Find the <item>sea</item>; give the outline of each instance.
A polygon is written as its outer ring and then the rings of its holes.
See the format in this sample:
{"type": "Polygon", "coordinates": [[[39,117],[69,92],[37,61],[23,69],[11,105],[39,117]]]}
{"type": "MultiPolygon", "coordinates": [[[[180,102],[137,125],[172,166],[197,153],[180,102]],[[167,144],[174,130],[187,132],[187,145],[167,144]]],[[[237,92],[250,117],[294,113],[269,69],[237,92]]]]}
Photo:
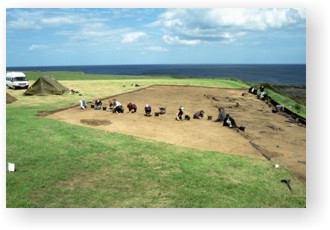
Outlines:
{"type": "Polygon", "coordinates": [[[86,65],[64,66],[41,66],[19,67],[6,67],[7,72],[8,71],[74,71],[83,72],[87,74],[127,75],[150,76],[170,76],[180,78],[215,78],[238,79],[252,83],[263,83],[306,86],[306,64],[174,64],[169,64],[167,65],[86,65]]]}

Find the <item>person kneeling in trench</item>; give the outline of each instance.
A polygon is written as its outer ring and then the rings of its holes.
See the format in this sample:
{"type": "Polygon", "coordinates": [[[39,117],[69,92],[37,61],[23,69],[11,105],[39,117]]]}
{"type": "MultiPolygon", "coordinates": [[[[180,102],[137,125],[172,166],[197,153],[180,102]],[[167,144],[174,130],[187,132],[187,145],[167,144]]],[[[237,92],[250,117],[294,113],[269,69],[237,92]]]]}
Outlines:
{"type": "Polygon", "coordinates": [[[145,111],[145,116],[150,117],[148,116],[152,116],[151,115],[152,110],[150,105],[148,104],[146,104],[144,109],[145,111]]]}
{"type": "Polygon", "coordinates": [[[237,128],[237,126],[235,120],[228,114],[227,113],[225,120],[224,118],[223,126],[228,126],[230,128],[237,128]]]}
{"type": "Polygon", "coordinates": [[[82,100],[78,101],[80,102],[80,108],[85,110],[86,108],[87,110],[87,104],[86,100],[82,100]]]}
{"type": "Polygon", "coordinates": [[[137,107],[136,104],[135,104],[131,102],[127,105],[128,111],[128,113],[135,113],[137,111],[137,107]]]}
{"type": "Polygon", "coordinates": [[[124,111],[124,110],[121,103],[115,99],[113,99],[113,107],[114,105],[113,109],[113,113],[120,114],[118,113],[123,113],[124,111]]]}
{"type": "Polygon", "coordinates": [[[102,106],[102,102],[98,97],[95,101],[95,108],[93,109],[97,110],[101,110],[102,106]]]}
{"type": "Polygon", "coordinates": [[[196,112],[193,116],[194,119],[202,119],[204,116],[204,110],[199,110],[201,111],[196,112]]]}
{"type": "Polygon", "coordinates": [[[223,126],[228,126],[230,128],[236,128],[238,132],[238,130],[239,130],[244,132],[245,130],[245,126],[240,125],[239,128],[237,125],[234,119],[228,114],[227,114],[225,119],[223,123],[223,126]]]}
{"type": "Polygon", "coordinates": [[[219,107],[218,110],[219,111],[218,118],[214,121],[217,122],[223,122],[227,115],[227,114],[224,109],[223,107],[219,107]]]}
{"type": "Polygon", "coordinates": [[[179,121],[183,119],[184,111],[184,107],[183,106],[179,106],[181,107],[179,108],[177,113],[176,120],[179,121]]]}

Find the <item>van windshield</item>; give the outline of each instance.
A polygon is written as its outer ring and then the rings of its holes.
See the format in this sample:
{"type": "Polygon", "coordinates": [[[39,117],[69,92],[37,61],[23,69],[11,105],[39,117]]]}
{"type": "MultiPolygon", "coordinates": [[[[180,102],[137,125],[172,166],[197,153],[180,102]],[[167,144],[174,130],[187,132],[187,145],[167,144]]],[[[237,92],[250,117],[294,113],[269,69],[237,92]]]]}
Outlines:
{"type": "Polygon", "coordinates": [[[27,81],[26,77],[15,77],[17,78],[13,78],[13,81],[27,81]]]}

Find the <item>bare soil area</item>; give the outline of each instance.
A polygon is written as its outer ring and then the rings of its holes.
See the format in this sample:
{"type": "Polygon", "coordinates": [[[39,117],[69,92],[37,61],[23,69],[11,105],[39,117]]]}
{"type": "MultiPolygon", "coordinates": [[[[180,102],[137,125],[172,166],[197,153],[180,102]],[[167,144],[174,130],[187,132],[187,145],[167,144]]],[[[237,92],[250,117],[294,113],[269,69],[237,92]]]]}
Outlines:
{"type": "Polygon", "coordinates": [[[108,106],[109,101],[115,98],[125,106],[125,112],[119,115],[102,110],[93,110],[89,104],[86,110],[80,109],[79,105],[47,115],[47,117],[78,125],[87,126],[112,132],[117,132],[176,145],[206,150],[216,151],[228,154],[234,154],[266,159],[287,168],[297,175],[304,183],[306,179],[306,126],[297,123],[284,113],[272,113],[272,109],[265,102],[258,99],[253,95],[242,89],[223,89],[217,88],[174,86],[151,86],[136,91],[107,98],[102,100],[104,106],[108,106]],[[222,123],[214,122],[218,115],[218,107],[223,107],[236,121],[237,125],[245,125],[245,131],[224,127],[222,123]],[[195,112],[203,109],[205,113],[204,119],[198,120],[193,119],[181,121],[175,121],[177,111],[180,106],[184,106],[186,114],[192,117],[195,112]],[[127,112],[126,106],[132,100],[138,107],[137,112],[132,114],[127,112]],[[144,104],[151,104],[153,115],[149,117],[144,116],[144,104]],[[166,114],[155,116],[154,112],[159,112],[159,107],[166,107],[166,114]],[[212,120],[208,120],[208,116],[212,116],[212,120]]]}

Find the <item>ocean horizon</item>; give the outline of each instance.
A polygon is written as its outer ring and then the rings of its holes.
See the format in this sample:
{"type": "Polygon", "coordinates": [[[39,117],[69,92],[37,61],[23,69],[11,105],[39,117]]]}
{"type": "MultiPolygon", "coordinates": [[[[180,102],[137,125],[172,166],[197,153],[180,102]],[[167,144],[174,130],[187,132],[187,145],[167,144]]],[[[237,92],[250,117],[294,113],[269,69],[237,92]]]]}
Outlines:
{"type": "Polygon", "coordinates": [[[35,66],[13,67],[7,67],[5,71],[66,71],[83,72],[87,74],[127,75],[148,76],[167,76],[183,78],[226,78],[239,79],[246,82],[278,84],[297,85],[306,85],[306,64],[150,64],[148,65],[81,65],[59,66],[35,66]]]}

